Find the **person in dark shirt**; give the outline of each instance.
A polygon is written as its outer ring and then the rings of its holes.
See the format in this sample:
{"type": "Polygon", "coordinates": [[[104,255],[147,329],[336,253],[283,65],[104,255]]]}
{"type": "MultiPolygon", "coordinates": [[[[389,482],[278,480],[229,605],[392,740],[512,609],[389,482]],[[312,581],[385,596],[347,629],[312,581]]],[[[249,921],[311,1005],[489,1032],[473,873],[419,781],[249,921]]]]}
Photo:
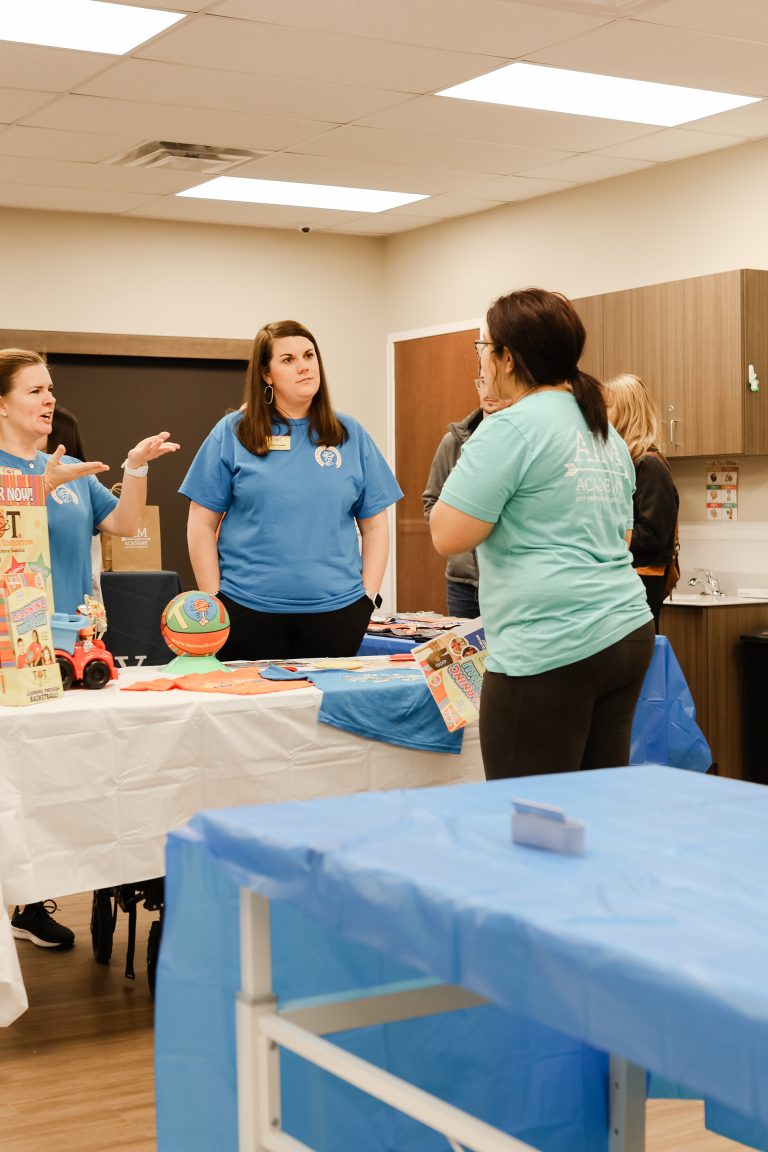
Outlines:
{"type": "Polygon", "coordinates": [[[644,583],[649,606],[653,614],[656,632],[659,632],[661,608],[665,595],[665,569],[675,553],[679,498],[668,463],[659,446],[658,423],[654,406],[646,385],[638,376],[626,373],[617,376],[604,383],[609,420],[627,444],[635,466],[636,488],[633,499],[633,526],[630,544],[634,567],[644,583]]]}

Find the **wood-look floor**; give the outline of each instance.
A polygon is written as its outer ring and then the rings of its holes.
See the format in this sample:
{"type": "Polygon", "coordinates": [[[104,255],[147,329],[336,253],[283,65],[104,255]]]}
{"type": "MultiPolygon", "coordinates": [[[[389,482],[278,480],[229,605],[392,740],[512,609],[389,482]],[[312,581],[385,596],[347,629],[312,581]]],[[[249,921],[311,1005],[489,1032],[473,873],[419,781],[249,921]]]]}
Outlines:
{"type": "MultiPolygon", "coordinates": [[[[123,975],[127,917],[120,912],[111,965],[96,965],[92,955],[89,926],[90,893],[61,899],[57,918],[77,932],[76,948],[66,953],[41,949],[20,940],[18,947],[30,1008],[14,1024],[0,1031],[0,1149],[4,1152],[114,1152],[155,1152],[153,1056],[153,1010],[146,982],[146,937],[154,915],[139,908],[136,953],[136,981],[127,981],[123,975]]],[[[687,1101],[649,1101],[646,1152],[740,1152],[743,1146],[704,1130],[702,1103],[687,1101]]]]}

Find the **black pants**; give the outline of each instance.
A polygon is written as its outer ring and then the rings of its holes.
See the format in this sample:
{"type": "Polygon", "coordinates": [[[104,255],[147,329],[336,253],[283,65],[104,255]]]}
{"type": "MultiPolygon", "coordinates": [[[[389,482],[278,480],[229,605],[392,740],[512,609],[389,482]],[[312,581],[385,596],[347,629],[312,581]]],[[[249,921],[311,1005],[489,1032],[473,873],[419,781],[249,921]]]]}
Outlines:
{"type": "Polygon", "coordinates": [[[647,601],[654,618],[655,632],[659,633],[659,625],[662,606],[665,597],[664,592],[665,577],[662,575],[655,576],[645,575],[640,576],[645,588],[647,601]]]}
{"type": "Polygon", "coordinates": [[[536,675],[516,677],[486,671],[482,687],[480,717],[480,739],[486,779],[494,779],[627,765],[629,761],[631,729],[636,704],[654,649],[654,625],[649,622],[614,645],[586,659],[536,675]]]}
{"type": "Polygon", "coordinates": [[[217,655],[221,661],[298,658],[345,657],[356,655],[371,617],[374,605],[366,595],[345,608],[327,612],[301,614],[266,613],[253,610],[238,603],[219,591],[218,596],[228,611],[230,622],[230,633],[227,641],[217,655]]]}

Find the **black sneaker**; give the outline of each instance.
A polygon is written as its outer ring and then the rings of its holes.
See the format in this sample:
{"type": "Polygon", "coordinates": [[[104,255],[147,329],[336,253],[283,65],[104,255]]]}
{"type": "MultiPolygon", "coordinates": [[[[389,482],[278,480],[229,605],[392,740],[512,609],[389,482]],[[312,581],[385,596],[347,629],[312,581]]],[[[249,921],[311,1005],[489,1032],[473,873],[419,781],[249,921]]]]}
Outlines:
{"type": "Polygon", "coordinates": [[[39,947],[66,949],[73,947],[75,936],[71,930],[55,921],[51,914],[57,910],[57,904],[52,899],[44,902],[25,904],[23,912],[16,906],[11,921],[12,933],[15,938],[29,940],[39,947]]]}

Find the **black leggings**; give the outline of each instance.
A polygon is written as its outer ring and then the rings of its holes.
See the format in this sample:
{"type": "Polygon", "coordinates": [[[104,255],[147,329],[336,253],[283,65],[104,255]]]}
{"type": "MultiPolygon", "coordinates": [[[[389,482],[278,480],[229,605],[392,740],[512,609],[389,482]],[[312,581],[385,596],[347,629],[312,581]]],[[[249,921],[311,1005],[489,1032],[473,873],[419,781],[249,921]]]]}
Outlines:
{"type": "Polygon", "coordinates": [[[480,739],[486,779],[494,779],[627,765],[629,761],[631,729],[636,704],[654,649],[654,623],[649,622],[614,645],[586,659],[536,675],[517,677],[486,671],[482,688],[480,714],[480,739]]]}
{"type": "Polygon", "coordinates": [[[664,592],[665,578],[663,575],[652,576],[648,575],[640,575],[646,591],[646,596],[649,607],[653,614],[656,634],[659,632],[659,625],[662,606],[665,596],[664,592]]]}
{"type": "Polygon", "coordinates": [[[347,657],[356,655],[366,631],[374,607],[367,595],[343,609],[326,612],[300,614],[268,613],[253,610],[234,601],[219,591],[218,596],[228,611],[230,622],[230,634],[225,644],[217,654],[221,661],[298,658],[347,657]]]}

